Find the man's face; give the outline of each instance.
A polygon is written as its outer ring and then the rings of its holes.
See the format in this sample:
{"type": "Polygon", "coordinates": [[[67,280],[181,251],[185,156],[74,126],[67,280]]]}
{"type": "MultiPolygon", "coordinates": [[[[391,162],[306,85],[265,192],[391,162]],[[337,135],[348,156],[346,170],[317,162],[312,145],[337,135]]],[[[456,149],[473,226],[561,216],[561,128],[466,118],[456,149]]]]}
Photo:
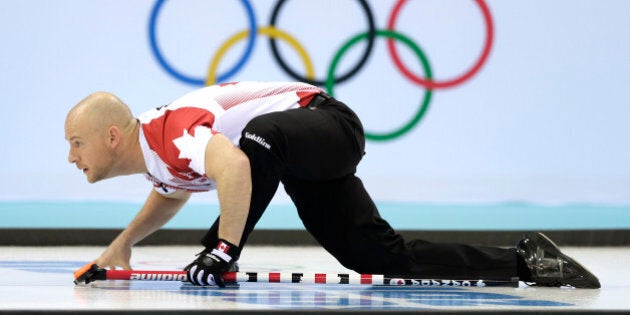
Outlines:
{"type": "Polygon", "coordinates": [[[94,128],[87,119],[83,119],[77,115],[72,115],[66,120],[65,131],[65,137],[70,145],[68,161],[75,164],[87,177],[88,183],[93,183],[108,177],[113,165],[113,154],[111,149],[108,145],[107,130],[98,130],[101,128],[94,128]]]}

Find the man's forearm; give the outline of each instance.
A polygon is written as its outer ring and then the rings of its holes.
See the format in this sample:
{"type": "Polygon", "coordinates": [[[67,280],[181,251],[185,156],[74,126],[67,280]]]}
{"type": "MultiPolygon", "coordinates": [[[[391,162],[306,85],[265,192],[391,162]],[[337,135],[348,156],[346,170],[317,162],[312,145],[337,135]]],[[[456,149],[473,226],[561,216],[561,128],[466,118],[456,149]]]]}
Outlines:
{"type": "Polygon", "coordinates": [[[116,238],[115,242],[122,242],[130,246],[134,245],[163,226],[181,209],[188,199],[190,194],[180,192],[178,198],[168,198],[152,190],[144,205],[138,213],[123,232],[116,238]]]}
{"type": "Polygon", "coordinates": [[[205,162],[205,172],[207,177],[213,180],[217,183],[217,190],[220,206],[220,215],[218,237],[236,245],[240,243],[249,212],[252,192],[252,187],[251,172],[249,158],[226,137],[220,134],[216,134],[211,138],[206,147],[205,162]]]}
{"type": "Polygon", "coordinates": [[[224,173],[220,175],[220,180],[217,180],[218,188],[218,195],[221,207],[221,212],[218,235],[220,239],[224,239],[236,245],[240,243],[249,212],[251,197],[252,186],[248,158],[233,161],[233,163],[240,164],[226,169],[224,173]]]}

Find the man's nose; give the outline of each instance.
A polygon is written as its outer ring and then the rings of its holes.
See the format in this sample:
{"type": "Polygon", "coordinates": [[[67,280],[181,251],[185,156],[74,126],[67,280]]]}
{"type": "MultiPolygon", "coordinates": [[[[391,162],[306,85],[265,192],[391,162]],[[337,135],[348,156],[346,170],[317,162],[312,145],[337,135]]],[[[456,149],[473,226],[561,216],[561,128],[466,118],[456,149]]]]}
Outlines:
{"type": "Polygon", "coordinates": [[[77,158],[75,154],[74,155],[72,151],[69,151],[68,158],[68,162],[71,163],[75,163],[77,162],[77,158]]]}

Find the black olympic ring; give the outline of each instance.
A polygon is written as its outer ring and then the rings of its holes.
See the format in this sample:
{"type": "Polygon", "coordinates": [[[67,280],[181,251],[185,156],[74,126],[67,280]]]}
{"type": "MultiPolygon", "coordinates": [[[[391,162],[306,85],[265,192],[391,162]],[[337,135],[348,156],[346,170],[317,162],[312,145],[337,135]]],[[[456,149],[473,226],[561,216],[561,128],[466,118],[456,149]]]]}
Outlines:
{"type": "MultiPolygon", "coordinates": [[[[365,13],[368,23],[367,40],[367,46],[358,63],[345,74],[335,78],[334,83],[340,83],[346,81],[356,74],[363,66],[367,61],[372,52],[375,39],[376,29],[372,11],[365,0],[358,0],[365,13]]],[[[326,83],[326,79],[322,80],[312,80],[300,75],[289,67],[284,61],[277,48],[276,41],[273,37],[270,37],[269,41],[272,53],[274,58],[285,72],[295,80],[306,82],[313,85],[322,86],[326,83]]],[[[269,24],[270,26],[275,27],[278,15],[282,6],[285,2],[285,0],[279,0],[274,7],[269,24]]]]}

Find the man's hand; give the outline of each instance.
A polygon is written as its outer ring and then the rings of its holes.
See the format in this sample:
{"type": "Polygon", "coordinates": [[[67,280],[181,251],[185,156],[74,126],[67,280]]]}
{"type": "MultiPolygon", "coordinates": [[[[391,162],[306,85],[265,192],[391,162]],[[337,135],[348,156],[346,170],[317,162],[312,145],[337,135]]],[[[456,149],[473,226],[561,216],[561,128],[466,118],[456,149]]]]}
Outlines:
{"type": "Polygon", "coordinates": [[[131,270],[130,264],[131,252],[132,250],[130,245],[126,245],[116,239],[110,244],[106,250],[102,253],[100,257],[95,260],[94,263],[103,268],[109,268],[110,270],[114,270],[118,267],[122,267],[122,269],[127,270],[131,270]]]}
{"type": "Polygon", "coordinates": [[[235,262],[238,258],[240,251],[238,247],[224,240],[219,240],[218,245],[210,251],[206,249],[199,254],[199,257],[186,267],[183,269],[187,271],[189,281],[196,285],[202,286],[209,285],[216,285],[220,287],[226,287],[222,277],[222,273],[227,271],[235,262]]]}

